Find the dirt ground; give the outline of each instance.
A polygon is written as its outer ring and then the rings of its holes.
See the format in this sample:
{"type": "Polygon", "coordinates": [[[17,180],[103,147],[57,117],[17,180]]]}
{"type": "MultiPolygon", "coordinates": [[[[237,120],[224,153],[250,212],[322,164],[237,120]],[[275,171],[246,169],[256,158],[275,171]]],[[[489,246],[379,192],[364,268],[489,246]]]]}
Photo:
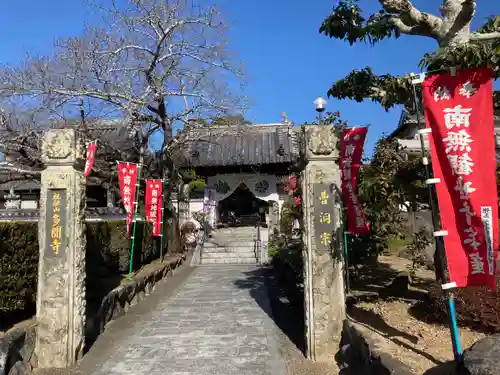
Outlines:
{"type": "MultiPolygon", "coordinates": [[[[434,279],[434,275],[432,271],[422,269],[418,270],[407,291],[399,293],[398,287],[390,286],[392,280],[408,269],[409,261],[395,256],[380,256],[379,261],[379,266],[376,271],[363,273],[358,282],[354,283],[351,293],[354,302],[349,308],[350,317],[364,333],[377,343],[380,350],[390,354],[405,364],[416,374],[448,374],[451,367],[449,363],[453,358],[453,354],[449,329],[445,326],[429,324],[419,320],[410,308],[425,297],[426,289],[434,279]]],[[[461,327],[460,334],[462,349],[469,347],[476,341],[485,335],[461,327]]]]}

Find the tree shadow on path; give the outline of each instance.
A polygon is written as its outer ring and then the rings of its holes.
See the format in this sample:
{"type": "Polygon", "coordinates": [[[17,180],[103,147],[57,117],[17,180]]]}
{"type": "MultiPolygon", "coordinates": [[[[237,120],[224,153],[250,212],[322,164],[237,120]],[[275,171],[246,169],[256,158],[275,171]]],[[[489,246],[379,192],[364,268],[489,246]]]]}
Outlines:
{"type": "Polygon", "coordinates": [[[290,303],[285,293],[280,286],[278,281],[271,268],[267,267],[264,267],[253,270],[244,272],[245,278],[240,279],[235,281],[235,285],[241,289],[247,289],[252,297],[281,330],[294,344],[303,354],[305,351],[305,341],[303,304],[295,303],[290,303]]]}

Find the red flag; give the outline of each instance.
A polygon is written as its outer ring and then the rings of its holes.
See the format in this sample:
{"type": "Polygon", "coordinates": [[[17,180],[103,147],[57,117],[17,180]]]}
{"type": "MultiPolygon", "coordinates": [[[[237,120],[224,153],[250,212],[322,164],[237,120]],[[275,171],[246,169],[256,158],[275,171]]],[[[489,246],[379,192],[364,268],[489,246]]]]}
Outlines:
{"type": "Polygon", "coordinates": [[[370,231],[368,222],[366,220],[362,206],[358,199],[356,192],[359,169],[363,152],[363,148],[368,129],[364,127],[362,128],[343,129],[341,134],[340,151],[340,162],[342,174],[341,186],[344,199],[344,203],[347,207],[348,231],[353,234],[366,234],[370,231]]]}
{"type": "Polygon", "coordinates": [[[153,229],[152,236],[161,236],[162,218],[162,180],[153,180],[146,180],[145,205],[145,210],[146,220],[153,223],[153,229]]]}
{"type": "Polygon", "coordinates": [[[127,213],[126,221],[127,227],[127,232],[130,239],[131,233],[131,226],[133,221],[135,210],[136,198],[136,194],[138,174],[138,167],[136,164],[125,162],[118,162],[117,170],[121,196],[123,204],[127,213]]]}
{"type": "Polygon", "coordinates": [[[87,145],[87,157],[84,172],[84,176],[87,177],[91,172],[94,165],[97,143],[93,142],[87,145]]]}
{"type": "Polygon", "coordinates": [[[429,77],[423,84],[423,97],[427,124],[433,130],[430,137],[432,164],[435,178],[439,178],[436,188],[443,230],[448,232],[444,240],[451,282],[455,282],[458,287],[486,285],[495,290],[495,271],[497,259],[498,237],[498,215],[493,107],[492,90],[492,72],[486,68],[459,70],[455,77],[448,73],[429,77]]]}

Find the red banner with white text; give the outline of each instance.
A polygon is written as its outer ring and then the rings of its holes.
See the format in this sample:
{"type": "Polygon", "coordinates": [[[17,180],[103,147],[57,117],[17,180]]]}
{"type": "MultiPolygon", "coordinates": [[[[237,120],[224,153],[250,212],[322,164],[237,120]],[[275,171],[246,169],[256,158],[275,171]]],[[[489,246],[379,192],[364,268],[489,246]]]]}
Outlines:
{"type": "Polygon", "coordinates": [[[162,220],[162,180],[155,180],[151,179],[146,181],[145,204],[145,210],[146,220],[153,223],[153,227],[152,236],[161,236],[162,220]]]}
{"type": "Polygon", "coordinates": [[[117,167],[119,186],[123,204],[127,214],[126,218],[127,232],[130,239],[131,236],[131,228],[134,217],[136,205],[136,194],[138,181],[138,168],[137,164],[125,162],[119,162],[117,167]]]}
{"type": "Polygon", "coordinates": [[[94,163],[96,152],[97,142],[93,142],[87,145],[87,153],[86,162],[84,170],[84,176],[87,177],[91,172],[94,165],[94,163]]]}
{"type": "Polygon", "coordinates": [[[450,280],[460,287],[485,285],[494,291],[498,241],[498,213],[496,171],[496,157],[494,131],[492,88],[492,72],[486,68],[458,70],[454,77],[450,72],[428,77],[423,84],[423,97],[427,124],[433,130],[429,137],[434,177],[441,180],[436,185],[442,228],[448,233],[444,237],[450,280]]]}
{"type": "Polygon", "coordinates": [[[361,235],[369,233],[370,229],[361,204],[359,201],[356,193],[359,170],[363,153],[364,144],[368,129],[362,126],[361,128],[342,129],[340,148],[340,163],[342,175],[341,186],[344,199],[344,203],[347,209],[348,233],[361,235]]]}

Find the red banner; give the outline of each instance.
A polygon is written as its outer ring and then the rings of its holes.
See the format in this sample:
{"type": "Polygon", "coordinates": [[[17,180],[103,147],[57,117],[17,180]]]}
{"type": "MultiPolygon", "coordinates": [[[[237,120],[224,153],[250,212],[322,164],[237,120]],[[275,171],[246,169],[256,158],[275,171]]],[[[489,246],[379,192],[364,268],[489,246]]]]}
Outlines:
{"type": "Polygon", "coordinates": [[[134,218],[136,199],[136,193],[138,181],[138,167],[136,164],[125,162],[118,162],[117,173],[118,171],[118,178],[122,200],[124,206],[127,213],[126,221],[127,227],[127,232],[130,239],[131,233],[131,226],[134,218]]]}
{"type": "Polygon", "coordinates": [[[94,165],[94,163],[96,152],[97,142],[93,142],[87,145],[87,157],[84,172],[84,176],[87,177],[91,172],[94,165]]]}
{"type": "Polygon", "coordinates": [[[162,181],[160,180],[146,180],[145,205],[145,210],[146,220],[153,223],[153,229],[152,236],[161,236],[162,220],[162,181]]]}
{"type": "Polygon", "coordinates": [[[444,237],[450,280],[460,287],[485,285],[495,290],[495,271],[497,259],[498,237],[498,213],[496,171],[496,158],[494,132],[492,89],[492,72],[487,69],[467,69],[459,71],[454,77],[449,73],[428,77],[423,84],[423,97],[427,124],[433,130],[430,137],[432,164],[435,178],[439,178],[436,188],[441,218],[442,230],[449,232],[444,237]]]}
{"type": "Polygon", "coordinates": [[[357,234],[361,235],[369,233],[369,225],[366,220],[362,206],[357,197],[356,190],[359,170],[363,152],[363,148],[368,128],[361,128],[343,129],[341,134],[340,151],[340,161],[342,176],[341,186],[344,199],[344,203],[347,208],[348,231],[353,234],[357,234]]]}

